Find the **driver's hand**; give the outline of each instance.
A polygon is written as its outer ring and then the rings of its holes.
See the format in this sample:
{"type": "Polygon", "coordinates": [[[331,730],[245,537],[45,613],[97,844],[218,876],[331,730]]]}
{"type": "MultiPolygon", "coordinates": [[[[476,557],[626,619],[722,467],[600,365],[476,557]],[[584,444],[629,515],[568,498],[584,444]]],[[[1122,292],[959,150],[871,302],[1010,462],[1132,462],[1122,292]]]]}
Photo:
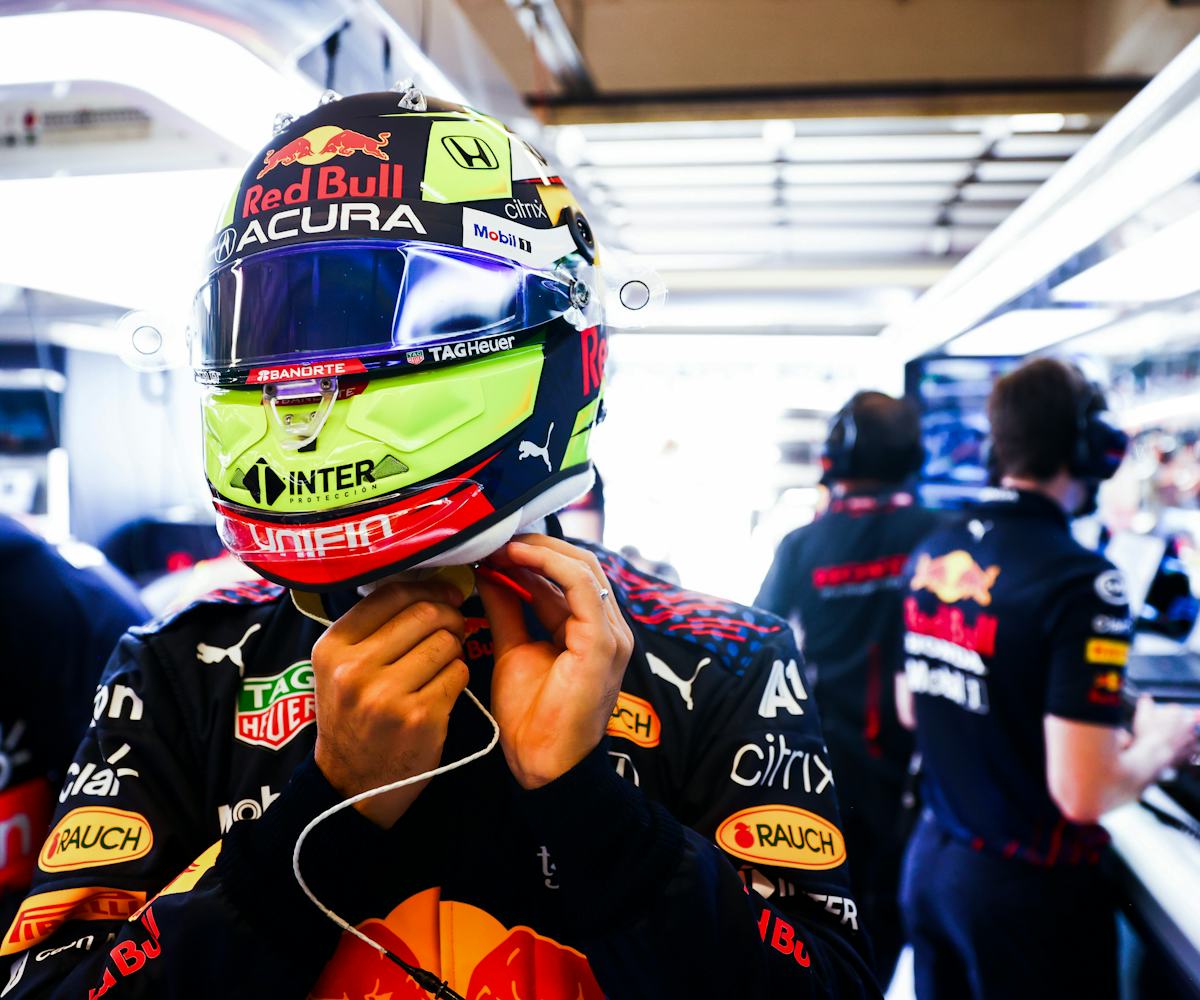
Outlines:
{"type": "MultiPolygon", "coordinates": [[[[416,583],[390,583],[379,588],[334,622],[313,647],[317,721],[316,762],[331,785],[346,797],[438,767],[452,707],[468,683],[469,673],[461,653],[466,623],[458,610],[463,600],[460,590],[448,584],[431,581],[416,583]]],[[[356,804],[355,809],[381,827],[389,828],[404,814],[427,782],[421,782],[356,804]]]]}

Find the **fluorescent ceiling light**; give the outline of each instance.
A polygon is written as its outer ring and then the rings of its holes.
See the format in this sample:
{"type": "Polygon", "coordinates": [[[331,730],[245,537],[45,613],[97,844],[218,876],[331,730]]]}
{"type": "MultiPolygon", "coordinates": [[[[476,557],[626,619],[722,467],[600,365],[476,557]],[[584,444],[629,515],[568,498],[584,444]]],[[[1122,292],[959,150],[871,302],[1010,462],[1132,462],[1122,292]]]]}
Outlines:
{"type": "Polygon", "coordinates": [[[1200,242],[1200,212],[1194,212],[1062,283],[1053,289],[1051,296],[1055,301],[1090,302],[1161,302],[1173,300],[1200,291],[1200,272],[1195,265],[1196,249],[1200,242]]]}
{"type": "Polygon", "coordinates": [[[895,254],[917,254],[929,252],[930,231],[923,227],[901,227],[875,228],[860,226],[714,227],[710,226],[661,228],[644,228],[633,226],[622,230],[622,240],[629,249],[638,253],[666,253],[683,250],[698,252],[717,251],[776,253],[803,256],[826,254],[852,254],[864,256],[895,254]]]}
{"type": "Polygon", "coordinates": [[[1041,157],[1070,157],[1085,145],[1092,137],[1087,134],[1025,134],[1011,136],[998,141],[993,148],[993,155],[1000,158],[1041,157]]]}
{"type": "Polygon", "coordinates": [[[1042,182],[1048,179],[1061,167],[1061,163],[1052,160],[1040,161],[1008,160],[1004,161],[985,161],[975,165],[975,178],[982,182],[1042,182]]]}
{"type": "Polygon", "coordinates": [[[774,159],[776,151],[760,138],[664,139],[660,137],[648,137],[642,141],[632,140],[594,142],[587,145],[585,155],[590,164],[605,166],[621,166],[633,164],[675,164],[682,165],[728,163],[763,163],[774,159]]]}
{"type": "Polygon", "coordinates": [[[786,155],[791,160],[839,161],[844,160],[896,160],[973,159],[985,153],[986,141],[978,135],[964,134],[842,136],[808,136],[796,138],[787,148],[786,155]]]}
{"type": "Polygon", "coordinates": [[[6,239],[0,240],[0,281],[130,308],[186,309],[199,282],[205,253],[223,207],[239,180],[238,169],[191,170],[12,180],[0,183],[0,218],[4,218],[6,239]],[[87,221],[65,238],[60,227],[47,225],[46,206],[53,205],[56,219],[87,221]]]}
{"type": "Polygon", "coordinates": [[[1028,113],[1009,116],[1007,127],[1014,133],[1027,132],[1057,132],[1063,130],[1067,120],[1065,115],[1058,113],[1028,113]]]}
{"type": "Polygon", "coordinates": [[[833,201],[864,202],[916,202],[939,203],[951,200],[955,194],[955,187],[949,184],[943,185],[916,184],[906,185],[882,185],[853,184],[849,185],[819,185],[787,187],[782,194],[787,202],[829,202],[833,201]]]}
{"type": "Polygon", "coordinates": [[[774,165],[754,165],[734,167],[705,165],[697,166],[682,165],[678,166],[580,167],[575,174],[588,183],[596,183],[613,188],[632,186],[718,186],[730,189],[746,186],[771,185],[777,180],[778,170],[774,165]]]}
{"type": "Polygon", "coordinates": [[[105,81],[145,91],[246,150],[256,149],[269,138],[275,112],[303,113],[316,105],[319,89],[294,69],[271,66],[228,37],[181,20],[135,12],[99,10],[74,10],[3,17],[0,33],[0,86],[82,80],[105,81]]]}
{"type": "Polygon", "coordinates": [[[828,204],[802,203],[781,206],[774,204],[725,204],[718,202],[703,201],[693,205],[679,204],[662,205],[655,203],[611,209],[605,212],[605,221],[612,225],[657,226],[677,227],[689,225],[729,225],[752,226],[792,224],[821,224],[933,226],[936,222],[941,208],[937,205],[916,203],[895,205],[881,204],[864,205],[842,202],[828,204]]]}
{"type": "Polygon", "coordinates": [[[958,355],[1024,355],[1044,349],[1110,322],[1117,315],[1114,309],[1024,309],[1009,311],[954,339],[947,346],[947,353],[958,355]]]}
{"type": "Polygon", "coordinates": [[[712,204],[733,205],[770,203],[776,196],[776,188],[767,186],[725,187],[714,186],[636,187],[611,187],[605,191],[609,201],[623,205],[638,206],[676,205],[691,204],[700,207],[712,204]]]}
{"type": "Polygon", "coordinates": [[[1038,188],[1037,184],[1031,183],[1027,184],[1009,183],[1005,184],[991,183],[972,183],[963,186],[961,193],[963,200],[970,201],[1003,201],[1022,202],[1032,195],[1038,188]]]}
{"type": "Polygon", "coordinates": [[[1137,404],[1117,410],[1116,417],[1123,427],[1133,430],[1143,427],[1159,425],[1172,420],[1200,416],[1200,393],[1192,392],[1137,404]]]}
{"type": "Polygon", "coordinates": [[[817,164],[788,164],[783,167],[783,179],[789,184],[838,184],[875,183],[893,184],[906,183],[956,184],[965,180],[971,171],[967,162],[873,162],[817,164]]]}
{"type": "Polygon", "coordinates": [[[1006,205],[972,204],[955,204],[949,210],[951,221],[957,224],[988,226],[993,227],[998,225],[1012,213],[1013,209],[1006,205]]]}

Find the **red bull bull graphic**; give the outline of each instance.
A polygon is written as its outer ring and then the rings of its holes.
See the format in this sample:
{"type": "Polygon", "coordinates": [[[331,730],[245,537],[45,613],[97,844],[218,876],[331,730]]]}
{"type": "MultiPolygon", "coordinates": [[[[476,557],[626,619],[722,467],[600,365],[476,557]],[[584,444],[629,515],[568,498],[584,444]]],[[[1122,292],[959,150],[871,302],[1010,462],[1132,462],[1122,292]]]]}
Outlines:
{"type": "Polygon", "coordinates": [[[978,565],[970,554],[963,550],[956,550],[935,559],[924,553],[920,556],[910,585],[913,591],[928,590],[944,603],[952,604],[966,599],[985,607],[991,604],[991,589],[1001,573],[1001,567],[991,566],[985,570],[978,565]]]}
{"type": "Polygon", "coordinates": [[[1098,672],[1094,674],[1091,687],[1088,693],[1088,701],[1094,704],[1108,706],[1119,705],[1121,701],[1121,694],[1123,683],[1123,671],[1115,669],[1098,672]]]}
{"type": "MultiPolygon", "coordinates": [[[[469,904],[442,900],[436,887],[404,901],[384,920],[369,920],[358,928],[405,961],[429,971],[471,1000],[603,1000],[604,996],[583,954],[523,926],[507,928],[484,910],[469,904]]],[[[428,995],[398,966],[352,936],[346,934],[310,995],[315,1000],[425,1000],[428,995]]]]}
{"type": "Polygon", "coordinates": [[[383,161],[390,160],[384,149],[390,138],[391,132],[381,132],[375,137],[349,129],[329,125],[319,127],[290,141],[280,148],[268,150],[264,157],[263,167],[256,176],[259,180],[277,167],[290,165],[298,162],[308,166],[324,162],[334,156],[351,156],[359,152],[383,161]]]}

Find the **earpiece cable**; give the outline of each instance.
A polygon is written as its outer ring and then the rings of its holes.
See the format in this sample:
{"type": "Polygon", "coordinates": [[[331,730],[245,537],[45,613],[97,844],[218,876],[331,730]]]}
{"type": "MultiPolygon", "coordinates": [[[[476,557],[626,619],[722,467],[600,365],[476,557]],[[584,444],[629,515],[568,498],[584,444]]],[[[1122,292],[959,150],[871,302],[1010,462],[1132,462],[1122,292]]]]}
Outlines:
{"type": "Polygon", "coordinates": [[[412,966],[392,953],[384,946],[353,926],[319,899],[308,885],[300,870],[300,856],[305,840],[318,825],[339,812],[360,802],[449,772],[478,760],[493,750],[498,743],[500,732],[497,722],[469,688],[465,692],[488,720],[494,731],[485,747],[454,762],[359,793],[325,810],[310,821],[297,838],[292,857],[293,874],[300,888],[317,909],[346,933],[350,934],[401,966],[425,989],[437,1000],[461,1000],[458,994],[425,970],[412,966]]]}

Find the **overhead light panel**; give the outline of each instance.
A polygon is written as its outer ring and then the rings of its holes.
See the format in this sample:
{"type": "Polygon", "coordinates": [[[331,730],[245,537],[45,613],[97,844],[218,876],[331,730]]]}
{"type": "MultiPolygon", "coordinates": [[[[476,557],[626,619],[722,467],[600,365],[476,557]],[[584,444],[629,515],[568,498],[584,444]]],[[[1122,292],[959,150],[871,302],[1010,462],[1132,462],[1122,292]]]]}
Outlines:
{"type": "Polygon", "coordinates": [[[1051,294],[1052,299],[1061,302],[1162,302],[1174,300],[1200,291],[1200,272],[1195,265],[1196,249],[1200,242],[1200,212],[1195,212],[1126,248],[1055,287],[1051,294]]]}
{"type": "Polygon", "coordinates": [[[270,137],[271,122],[278,111],[305,112],[315,106],[320,90],[295,69],[271,66],[228,37],[186,21],[138,12],[102,10],[70,10],[3,17],[0,33],[0,87],[79,80],[105,81],[148,93],[244,149],[256,149],[270,137]]]}
{"type": "Polygon", "coordinates": [[[1029,309],[1011,310],[959,336],[947,345],[947,353],[958,355],[1025,355],[1042,350],[1111,322],[1117,315],[1116,310],[1106,309],[1029,309]]]}

